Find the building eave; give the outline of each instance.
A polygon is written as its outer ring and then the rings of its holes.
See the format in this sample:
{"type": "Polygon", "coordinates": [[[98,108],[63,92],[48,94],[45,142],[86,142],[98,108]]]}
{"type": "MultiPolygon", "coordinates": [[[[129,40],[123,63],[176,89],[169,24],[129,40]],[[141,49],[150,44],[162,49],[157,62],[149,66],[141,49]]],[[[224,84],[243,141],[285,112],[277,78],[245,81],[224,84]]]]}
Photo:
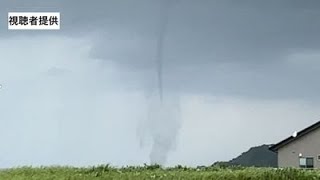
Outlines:
{"type": "Polygon", "coordinates": [[[299,139],[304,136],[317,129],[320,128],[320,121],[317,122],[310,126],[298,132],[296,137],[291,136],[270,147],[269,149],[272,151],[276,152],[281,148],[292,142],[297,140],[298,139],[299,139]]]}

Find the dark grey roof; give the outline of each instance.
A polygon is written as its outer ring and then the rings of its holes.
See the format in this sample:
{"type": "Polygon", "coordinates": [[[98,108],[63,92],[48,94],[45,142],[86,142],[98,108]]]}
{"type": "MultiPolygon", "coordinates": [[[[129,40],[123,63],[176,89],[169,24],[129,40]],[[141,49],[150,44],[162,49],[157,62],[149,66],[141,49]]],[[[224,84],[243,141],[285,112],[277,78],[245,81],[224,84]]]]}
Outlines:
{"type": "Polygon", "coordinates": [[[311,132],[319,128],[320,128],[320,121],[319,121],[314,124],[298,132],[296,137],[291,136],[274,145],[269,148],[270,150],[275,152],[279,149],[288,144],[294,141],[311,132]]]}

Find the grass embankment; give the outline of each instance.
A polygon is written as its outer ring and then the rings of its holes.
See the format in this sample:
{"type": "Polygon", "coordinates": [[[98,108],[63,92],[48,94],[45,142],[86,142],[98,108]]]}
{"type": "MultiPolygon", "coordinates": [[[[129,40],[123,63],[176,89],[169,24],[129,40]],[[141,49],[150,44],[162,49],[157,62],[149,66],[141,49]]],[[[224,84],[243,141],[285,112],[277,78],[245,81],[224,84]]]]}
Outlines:
{"type": "Polygon", "coordinates": [[[199,179],[232,180],[305,180],[320,179],[320,170],[279,169],[265,168],[254,168],[234,167],[228,168],[212,167],[190,168],[179,166],[172,168],[162,168],[159,166],[129,167],[121,168],[115,168],[105,165],[106,166],[101,166],[85,168],[63,167],[40,167],[36,168],[28,167],[14,168],[12,169],[0,170],[0,180],[100,180],[104,179],[125,180],[162,179],[174,180],[179,179],[188,180],[199,179]]]}

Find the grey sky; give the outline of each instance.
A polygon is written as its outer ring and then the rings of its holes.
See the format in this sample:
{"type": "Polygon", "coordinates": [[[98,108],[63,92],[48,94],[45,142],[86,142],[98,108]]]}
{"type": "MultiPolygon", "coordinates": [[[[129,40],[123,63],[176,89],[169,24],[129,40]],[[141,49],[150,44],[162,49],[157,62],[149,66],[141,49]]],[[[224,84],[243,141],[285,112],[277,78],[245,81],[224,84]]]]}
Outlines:
{"type": "MultiPolygon", "coordinates": [[[[0,151],[0,166],[8,166],[24,164],[64,164],[83,165],[109,162],[117,165],[132,164],[141,164],[148,161],[149,146],[139,147],[139,139],[136,135],[140,121],[145,118],[148,107],[146,97],[156,85],[155,61],[157,32],[162,13],[164,2],[159,0],[120,1],[116,0],[96,1],[70,1],[2,0],[0,4],[0,83],[4,85],[0,92],[0,138],[6,145],[0,151]],[[7,18],[8,11],[56,11],[61,12],[62,23],[60,31],[7,31],[7,18]]],[[[292,0],[279,1],[217,0],[170,0],[169,19],[164,44],[164,94],[180,94],[181,121],[176,148],[169,154],[168,164],[184,163],[189,165],[210,164],[217,160],[228,160],[255,145],[266,143],[275,143],[293,132],[318,120],[320,86],[318,82],[320,49],[319,41],[320,23],[320,2],[315,0],[304,1],[292,0]]]]}

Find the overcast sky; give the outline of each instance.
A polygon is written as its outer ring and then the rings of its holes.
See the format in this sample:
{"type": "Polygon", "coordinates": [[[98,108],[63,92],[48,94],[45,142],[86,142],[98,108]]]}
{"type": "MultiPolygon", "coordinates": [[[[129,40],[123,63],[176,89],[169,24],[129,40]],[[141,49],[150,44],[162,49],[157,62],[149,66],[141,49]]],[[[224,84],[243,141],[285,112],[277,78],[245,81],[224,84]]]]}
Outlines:
{"type": "Polygon", "coordinates": [[[188,165],[207,165],[219,160],[230,160],[253,146],[278,142],[291,135],[293,131],[302,129],[318,121],[320,106],[319,100],[320,84],[318,80],[320,73],[320,2],[316,0],[299,1],[295,0],[197,0],[171,0],[167,1],[153,0],[113,0],[97,1],[70,0],[66,1],[32,0],[1,0],[0,5],[0,83],[2,87],[0,91],[0,139],[3,143],[0,149],[0,167],[8,167],[21,165],[41,165],[64,164],[80,166],[107,163],[115,165],[131,165],[148,163],[151,145],[148,139],[148,128],[175,130],[175,142],[167,158],[167,165],[183,164],[188,165]],[[164,96],[178,104],[179,117],[172,120],[159,118],[155,124],[149,122],[147,113],[154,112],[150,108],[157,81],[156,65],[157,41],[161,18],[165,14],[169,17],[164,38],[163,59],[163,76],[164,96]],[[7,31],[7,13],[15,11],[52,11],[61,13],[61,31],[7,31]],[[146,145],[141,146],[141,136],[146,136],[146,145]]]}

